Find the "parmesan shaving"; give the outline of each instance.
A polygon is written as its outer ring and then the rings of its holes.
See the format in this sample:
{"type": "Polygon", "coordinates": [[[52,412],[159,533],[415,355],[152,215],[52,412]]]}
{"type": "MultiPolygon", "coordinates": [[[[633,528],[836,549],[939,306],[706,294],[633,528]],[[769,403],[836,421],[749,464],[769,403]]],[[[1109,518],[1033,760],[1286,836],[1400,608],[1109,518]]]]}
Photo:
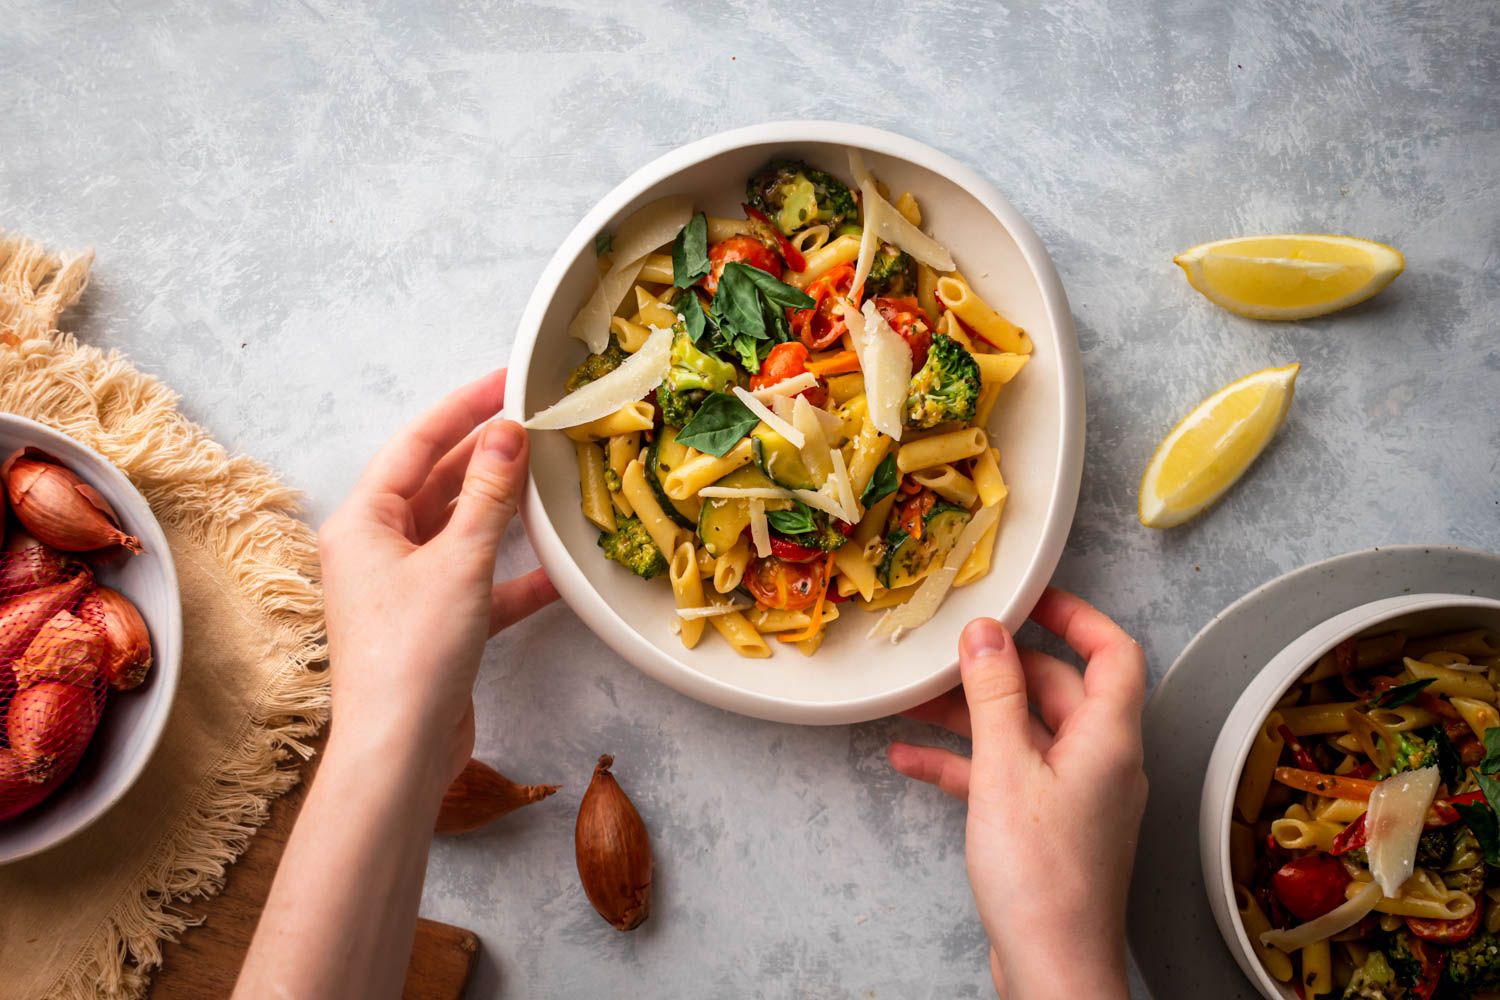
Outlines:
{"type": "Polygon", "coordinates": [[[647,395],[663,381],[670,367],[670,352],[674,334],[670,330],[655,328],[640,349],[613,371],[566,395],[556,403],[525,421],[524,426],[530,429],[559,429],[577,426],[603,417],[647,395]]]}
{"type": "Polygon", "coordinates": [[[963,564],[985,533],[998,520],[1000,509],[998,505],[982,508],[973,515],[946,557],[942,566],[923,579],[915,592],[906,602],[889,610],[869,632],[869,638],[888,638],[894,645],[907,632],[924,624],[935,615],[963,564]]]}
{"type": "Polygon", "coordinates": [[[879,244],[878,227],[874,223],[876,215],[881,209],[882,201],[876,192],[874,200],[864,197],[862,187],[863,207],[863,226],[854,277],[850,287],[856,299],[863,294],[863,287],[873,264],[873,260],[879,244]]]}
{"type": "Polygon", "coordinates": [[[832,450],[822,424],[816,415],[817,409],[802,396],[794,398],[792,425],[805,437],[800,452],[804,464],[812,476],[815,483],[822,484],[827,482],[833,470],[832,450]]]}
{"type": "Polygon", "coordinates": [[[1293,953],[1308,945],[1344,931],[1358,923],[1380,902],[1383,892],[1377,883],[1369,882],[1356,894],[1334,909],[1313,920],[1285,930],[1273,930],[1262,933],[1259,940],[1262,944],[1277,948],[1286,953],[1293,953]]]}
{"type": "Polygon", "coordinates": [[[832,474],[830,478],[836,497],[846,513],[842,520],[850,524],[858,524],[861,514],[852,486],[845,459],[841,451],[831,450],[832,474]]]}
{"type": "Polygon", "coordinates": [[[1434,765],[1416,770],[1397,774],[1380,782],[1371,793],[1366,819],[1368,859],[1371,875],[1387,897],[1394,898],[1415,869],[1416,851],[1428,812],[1440,781],[1439,771],[1434,765]]]}
{"type": "Polygon", "coordinates": [[[751,499],[748,503],[752,540],[758,557],[765,558],[772,554],[768,522],[766,517],[764,500],[758,499],[751,499]]]}
{"type": "Polygon", "coordinates": [[[742,387],[734,386],[733,393],[745,406],[771,429],[782,436],[794,446],[800,449],[804,442],[803,435],[789,423],[778,416],[755,396],[742,387]]]}
{"type": "Polygon", "coordinates": [[[789,422],[793,420],[794,405],[791,397],[781,396],[774,396],[769,401],[772,411],[779,417],[789,422]]]}
{"type": "Polygon", "coordinates": [[[705,499],[757,499],[761,500],[776,499],[785,500],[796,499],[797,495],[794,491],[777,487],[728,487],[712,485],[701,488],[696,495],[705,499]]]}
{"type": "MultiPolygon", "coordinates": [[[[893,244],[916,259],[940,272],[954,271],[956,265],[948,250],[906,219],[900,212],[880,195],[874,179],[865,164],[861,152],[851,148],[848,152],[851,172],[860,189],[864,217],[863,224],[866,235],[872,231],[883,241],[893,244]]],[[[862,238],[861,253],[863,257],[866,236],[862,238]]],[[[859,287],[860,278],[857,273],[854,287],[859,287]]]]}
{"type": "Polygon", "coordinates": [[[635,212],[620,225],[614,239],[613,263],[570,324],[569,334],[584,342],[594,354],[602,352],[608,345],[610,320],[628,290],[635,285],[648,254],[673,239],[692,217],[692,203],[687,197],[673,196],[650,203],[635,212]]]}
{"type": "Polygon", "coordinates": [[[825,493],[817,491],[802,489],[792,491],[794,499],[798,499],[809,506],[822,511],[838,519],[848,521],[848,513],[840,503],[825,493]]]}
{"type": "Polygon", "coordinates": [[[810,372],[802,372],[797,375],[758,389],[752,390],[752,395],[764,402],[768,402],[778,396],[790,397],[809,389],[816,388],[818,381],[817,376],[810,372]]]}
{"type": "Polygon", "coordinates": [[[904,408],[910,387],[912,372],[912,354],[909,345],[879,314],[873,302],[866,302],[863,307],[863,348],[860,358],[865,377],[866,398],[870,420],[876,429],[899,442],[902,437],[904,408]]]}
{"type": "Polygon", "coordinates": [[[741,599],[722,603],[692,608],[679,608],[676,612],[679,619],[684,620],[695,620],[724,615],[743,610],[752,606],[751,602],[741,599]]]}

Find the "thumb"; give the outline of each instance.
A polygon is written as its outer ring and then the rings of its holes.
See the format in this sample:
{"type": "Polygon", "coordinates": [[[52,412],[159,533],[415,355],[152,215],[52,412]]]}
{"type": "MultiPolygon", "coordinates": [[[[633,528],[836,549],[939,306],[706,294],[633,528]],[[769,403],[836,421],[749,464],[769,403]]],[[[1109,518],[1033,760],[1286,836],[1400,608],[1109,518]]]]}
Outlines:
{"type": "Polygon", "coordinates": [[[453,513],[441,535],[462,541],[466,547],[493,554],[505,530],[518,508],[520,493],[524,486],[528,444],[524,430],[514,421],[496,421],[483,429],[473,451],[453,513]]]}
{"type": "Polygon", "coordinates": [[[1030,736],[1030,719],[1025,677],[1012,636],[1000,622],[985,617],[969,622],[960,639],[960,670],[972,728],[974,765],[982,768],[988,763],[1013,761],[1020,755],[1034,754],[1030,736]]]}

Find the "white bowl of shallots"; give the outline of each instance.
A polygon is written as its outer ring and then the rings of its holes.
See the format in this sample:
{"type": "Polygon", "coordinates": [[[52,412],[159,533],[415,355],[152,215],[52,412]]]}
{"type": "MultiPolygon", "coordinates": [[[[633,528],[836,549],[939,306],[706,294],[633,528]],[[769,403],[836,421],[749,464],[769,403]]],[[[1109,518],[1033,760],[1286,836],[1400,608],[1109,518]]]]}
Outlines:
{"type": "Polygon", "coordinates": [[[0,865],[39,853],[75,835],[121,800],[141,775],[164,730],[178,681],[182,641],[181,605],[175,569],[167,540],[149,505],[122,472],[96,452],[37,422],[0,412],[0,865]]]}

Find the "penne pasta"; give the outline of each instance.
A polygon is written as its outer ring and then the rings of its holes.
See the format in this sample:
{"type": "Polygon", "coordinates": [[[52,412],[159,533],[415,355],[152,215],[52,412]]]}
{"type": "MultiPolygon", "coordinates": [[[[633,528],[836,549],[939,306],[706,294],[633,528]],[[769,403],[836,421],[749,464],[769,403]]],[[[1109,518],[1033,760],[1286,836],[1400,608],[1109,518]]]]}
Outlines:
{"type": "Polygon", "coordinates": [[[740,611],[720,615],[716,615],[708,619],[719,633],[737,653],[748,658],[765,658],[771,655],[770,647],[740,611]]]}
{"type": "MultiPolygon", "coordinates": [[[[699,608],[707,606],[693,542],[684,540],[674,551],[668,565],[668,576],[678,608],[699,608]]],[[[686,648],[692,649],[698,644],[704,630],[704,618],[680,620],[679,636],[686,648]]]]}
{"type": "Polygon", "coordinates": [[[574,442],[578,466],[582,509],[586,518],[604,531],[615,531],[617,526],[615,512],[605,480],[604,453],[598,444],[589,442],[574,442]]]}
{"type": "Polygon", "coordinates": [[[606,416],[582,425],[564,430],[566,435],[575,441],[589,441],[645,431],[652,429],[654,412],[650,404],[642,401],[638,401],[626,405],[606,416]]]}
{"type": "Polygon", "coordinates": [[[932,435],[903,443],[897,451],[897,467],[904,474],[941,465],[950,464],[978,455],[988,447],[988,440],[983,430],[971,427],[932,435]]]}
{"type": "Polygon", "coordinates": [[[986,303],[969,285],[957,275],[940,277],[935,288],[937,299],[969,329],[992,345],[1007,353],[1030,354],[1033,349],[1032,341],[1021,328],[1007,320],[986,303]]]}
{"type": "Polygon", "coordinates": [[[691,452],[689,457],[680,465],[667,474],[662,485],[668,497],[677,500],[685,500],[696,496],[703,487],[711,485],[730,473],[750,463],[753,457],[752,442],[748,438],[743,440],[721,458],[699,452],[691,452]]]}

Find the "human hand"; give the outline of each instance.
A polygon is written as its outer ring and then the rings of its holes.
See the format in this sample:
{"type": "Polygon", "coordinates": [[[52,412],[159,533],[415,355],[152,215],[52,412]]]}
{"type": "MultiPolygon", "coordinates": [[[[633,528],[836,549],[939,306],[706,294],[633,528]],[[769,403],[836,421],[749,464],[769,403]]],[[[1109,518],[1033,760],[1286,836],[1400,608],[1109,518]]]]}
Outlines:
{"type": "Polygon", "coordinates": [[[927,782],[968,803],[966,858],[971,885],[991,946],[991,968],[998,994],[1007,1000],[1068,996],[1108,998],[1127,996],[1123,943],[1126,897],[1146,795],[1140,720],[1147,676],[1141,647],[1107,617],[1073,594],[1049,588],[1030,617],[1060,637],[1087,663],[1085,672],[1035,650],[1017,648],[1008,629],[991,618],[968,624],[959,643],[962,686],[907,713],[972,739],[972,759],[938,748],[892,743],[888,756],[896,771],[927,782]]]}
{"type": "Polygon", "coordinates": [[[506,374],[503,369],[458,389],[386,444],[370,462],[347,501],[321,528],[320,542],[333,690],[334,740],[356,738],[422,748],[455,776],[469,757],[473,743],[472,689],[486,638],[553,601],[558,595],[541,569],[498,584],[493,581],[497,549],[524,487],[529,445],[522,427],[511,421],[488,422],[503,404],[506,374]]]}

